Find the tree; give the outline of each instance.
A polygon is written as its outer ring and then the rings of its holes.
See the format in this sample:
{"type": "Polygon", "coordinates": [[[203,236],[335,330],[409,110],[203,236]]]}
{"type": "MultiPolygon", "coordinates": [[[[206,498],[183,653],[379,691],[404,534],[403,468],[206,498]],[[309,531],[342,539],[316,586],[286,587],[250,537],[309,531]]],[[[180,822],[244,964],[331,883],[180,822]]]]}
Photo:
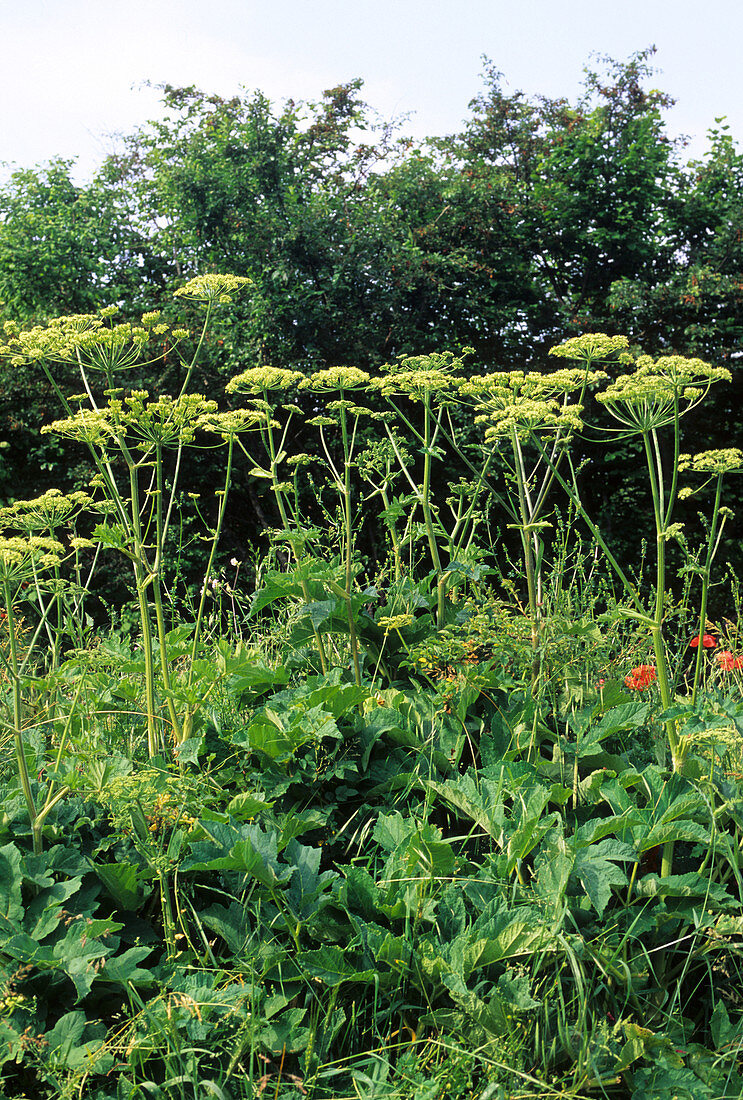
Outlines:
{"type": "Polygon", "coordinates": [[[500,73],[488,62],[485,70],[486,90],[471,103],[472,116],[462,133],[449,144],[450,154],[478,177],[489,176],[501,186],[508,180],[512,213],[521,225],[521,238],[531,260],[532,293],[525,301],[521,324],[529,345],[543,348],[568,333],[592,328],[613,331],[616,323],[609,301],[613,284],[630,275],[652,279],[668,270],[673,253],[668,226],[677,172],[673,144],[666,135],[661,112],[673,102],[661,92],[644,90],[643,84],[652,71],[648,63],[653,51],[647,49],[623,63],[602,59],[603,71],[587,71],[584,94],[574,107],[564,99],[526,98],[523,93],[505,94],[500,73]]]}

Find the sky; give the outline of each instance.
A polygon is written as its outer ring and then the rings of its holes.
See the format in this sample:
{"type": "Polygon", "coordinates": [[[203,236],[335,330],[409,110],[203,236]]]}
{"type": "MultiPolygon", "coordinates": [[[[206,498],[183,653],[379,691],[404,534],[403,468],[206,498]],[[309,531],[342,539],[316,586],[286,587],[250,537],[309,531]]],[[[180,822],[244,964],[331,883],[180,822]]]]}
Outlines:
{"type": "Polygon", "coordinates": [[[468,115],[468,103],[482,88],[483,56],[504,74],[507,90],[576,100],[592,53],[623,60],[650,45],[656,45],[654,85],[678,101],[666,117],[670,134],[688,136],[687,157],[702,157],[714,118],[726,115],[735,139],[743,142],[743,68],[740,61],[743,20],[742,0],[532,0],[79,0],[0,0],[0,163],[26,168],[58,156],[76,159],[76,178],[83,183],[117,144],[116,134],[127,133],[160,114],[157,84],[192,85],[226,96],[259,89],[275,101],[318,98],[324,89],[361,76],[365,100],[385,118],[407,115],[404,131],[414,137],[456,132],[468,115]]]}

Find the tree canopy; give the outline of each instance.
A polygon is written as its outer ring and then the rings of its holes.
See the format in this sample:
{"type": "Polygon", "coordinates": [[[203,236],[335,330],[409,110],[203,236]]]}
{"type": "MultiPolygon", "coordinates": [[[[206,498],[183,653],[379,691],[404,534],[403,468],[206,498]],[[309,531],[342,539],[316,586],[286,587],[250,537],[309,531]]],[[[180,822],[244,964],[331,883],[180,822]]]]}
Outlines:
{"type": "MultiPolygon", "coordinates": [[[[459,133],[413,142],[400,125],[380,119],[364,100],[361,79],[326,90],[316,102],[271,103],[259,90],[224,99],[192,87],[163,86],[161,115],[129,135],[88,184],[76,184],[68,160],[15,172],[0,190],[0,319],[27,322],[113,303],[134,313],[157,306],[172,310],[171,289],[198,272],[227,271],[252,279],[252,295],[232,308],[232,325],[222,344],[207,345],[206,391],[220,393],[224,376],[260,363],[306,371],[340,364],[375,367],[400,355],[474,348],[473,363],[492,368],[542,367],[550,344],[585,331],[621,332],[650,352],[698,355],[734,368],[740,341],[743,286],[743,156],[723,119],[715,120],[704,158],[686,163],[682,144],[670,139],[665,121],[672,99],[652,86],[652,49],[620,62],[604,58],[588,69],[577,102],[509,91],[495,64],[485,61],[482,86],[459,133]]],[[[19,426],[18,410],[43,399],[30,374],[1,368],[0,428],[25,457],[42,446],[19,426]]],[[[734,369],[733,388],[713,409],[719,439],[733,442],[739,433],[741,384],[734,369]]],[[[45,456],[51,477],[56,458],[45,456]]]]}

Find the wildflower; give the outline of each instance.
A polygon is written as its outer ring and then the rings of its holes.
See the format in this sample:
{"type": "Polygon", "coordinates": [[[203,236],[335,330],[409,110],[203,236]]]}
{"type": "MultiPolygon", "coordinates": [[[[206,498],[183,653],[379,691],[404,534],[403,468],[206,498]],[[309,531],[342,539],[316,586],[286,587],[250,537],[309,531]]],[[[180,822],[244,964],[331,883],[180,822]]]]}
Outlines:
{"type": "Polygon", "coordinates": [[[715,659],[722,671],[726,672],[743,669],[743,656],[735,656],[730,650],[721,650],[714,655],[715,659]]]}
{"type": "MultiPolygon", "coordinates": [[[[259,428],[268,422],[268,417],[262,411],[250,410],[234,410],[223,412],[215,412],[211,410],[198,418],[196,426],[202,430],[220,435],[226,441],[240,433],[259,428]]],[[[275,422],[271,421],[272,426],[275,426],[275,422]]]]}
{"type": "Polygon", "coordinates": [[[50,530],[70,521],[83,509],[92,506],[92,499],[87,493],[75,492],[64,495],[57,489],[51,489],[40,496],[31,500],[20,500],[0,510],[0,525],[29,533],[36,531],[45,531],[50,530]]]}
{"type": "Polygon", "coordinates": [[[352,366],[340,366],[323,369],[313,374],[301,383],[300,388],[316,390],[351,390],[366,386],[370,378],[368,373],[352,366]]]}
{"type": "MultiPolygon", "coordinates": [[[[619,376],[597,399],[624,429],[646,433],[672,423],[697,405],[704,397],[712,385],[720,381],[730,381],[732,376],[727,369],[713,367],[699,359],[676,356],[661,357],[654,361],[650,356],[640,356],[636,361],[636,368],[633,373],[619,376]]],[[[725,461],[732,461],[729,456],[725,461]]]]}
{"type": "Polygon", "coordinates": [[[717,642],[716,638],[712,635],[705,632],[701,638],[697,635],[692,638],[689,644],[691,648],[698,648],[701,640],[701,643],[704,648],[713,648],[716,646],[717,642]]]}
{"type": "Polygon", "coordinates": [[[381,367],[385,375],[371,380],[369,388],[378,391],[384,396],[391,397],[400,394],[413,401],[434,397],[440,402],[460,385],[463,379],[456,377],[463,365],[463,359],[468,355],[473,353],[471,348],[464,348],[459,358],[449,351],[431,353],[427,355],[399,356],[396,363],[388,364],[381,367]]]}
{"type": "Polygon", "coordinates": [[[226,386],[227,392],[245,392],[255,394],[271,390],[285,390],[297,385],[305,377],[301,372],[266,366],[246,370],[232,379],[226,386]]]}
{"type": "Polygon", "coordinates": [[[679,455],[678,470],[682,471],[691,470],[698,473],[721,474],[728,472],[740,472],[743,467],[743,452],[736,448],[728,448],[705,451],[694,455],[683,454],[679,455]]]}
{"type": "Polygon", "coordinates": [[[485,437],[487,442],[494,442],[503,437],[511,437],[514,430],[524,439],[532,432],[557,431],[568,432],[581,429],[581,401],[569,402],[568,395],[577,391],[580,395],[587,385],[592,385],[607,377],[602,372],[564,369],[548,374],[518,371],[503,371],[470,378],[459,387],[463,398],[473,398],[485,412],[474,421],[488,425],[485,437]]]}
{"type": "Polygon", "coordinates": [[[174,296],[184,298],[191,301],[209,304],[228,304],[232,301],[231,294],[252,283],[249,278],[226,274],[213,273],[195,277],[174,292],[174,296]]]}
{"type": "Polygon", "coordinates": [[[570,338],[560,345],[551,348],[549,354],[553,356],[582,360],[589,362],[598,360],[605,361],[625,351],[628,347],[629,342],[627,337],[622,335],[611,336],[601,333],[587,333],[577,337],[570,338]]]}
{"type": "Polygon", "coordinates": [[[630,690],[634,690],[643,691],[658,679],[655,666],[643,664],[633,668],[624,680],[626,687],[630,690]]]}
{"type": "Polygon", "coordinates": [[[24,537],[14,536],[0,539],[0,581],[23,586],[23,582],[36,579],[38,571],[52,569],[60,565],[64,551],[62,546],[57,540],[38,536],[24,537]]]}
{"type": "Polygon", "coordinates": [[[378,625],[384,628],[386,633],[394,629],[398,631],[410,625],[414,622],[414,617],[410,614],[399,614],[394,616],[382,617],[378,620],[378,625]]]}

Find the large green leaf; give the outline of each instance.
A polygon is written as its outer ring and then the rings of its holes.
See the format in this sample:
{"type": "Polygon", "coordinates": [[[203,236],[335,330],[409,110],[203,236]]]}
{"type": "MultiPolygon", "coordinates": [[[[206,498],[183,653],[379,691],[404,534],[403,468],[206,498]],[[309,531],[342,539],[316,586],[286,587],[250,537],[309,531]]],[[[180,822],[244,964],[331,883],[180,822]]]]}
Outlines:
{"type": "Polygon", "coordinates": [[[145,873],[141,867],[126,862],[111,864],[92,863],[94,870],[120,909],[133,912],[138,910],[152,890],[152,886],[144,887],[145,873]]]}
{"type": "Polygon", "coordinates": [[[355,983],[374,985],[378,977],[375,969],[360,970],[352,955],[350,959],[340,947],[327,945],[319,949],[302,951],[296,956],[297,962],[308,977],[316,979],[328,986],[335,987],[345,983],[355,983]]]}
{"type": "Polygon", "coordinates": [[[14,844],[6,844],[0,848],[0,917],[7,932],[16,927],[24,915],[21,900],[21,854],[14,844]]]}

